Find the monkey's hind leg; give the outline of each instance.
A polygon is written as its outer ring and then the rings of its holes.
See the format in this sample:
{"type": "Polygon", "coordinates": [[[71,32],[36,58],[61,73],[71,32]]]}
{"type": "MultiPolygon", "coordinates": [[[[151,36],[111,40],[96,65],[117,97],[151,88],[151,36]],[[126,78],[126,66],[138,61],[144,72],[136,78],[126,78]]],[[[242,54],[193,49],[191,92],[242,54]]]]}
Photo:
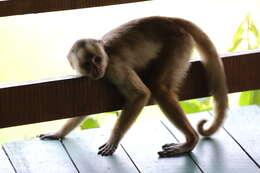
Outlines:
{"type": "Polygon", "coordinates": [[[152,91],[153,96],[158,103],[161,109],[170,121],[185,135],[186,139],[186,143],[174,144],[167,144],[162,147],[163,151],[158,152],[160,157],[169,157],[178,155],[183,154],[189,152],[194,148],[197,143],[199,138],[197,132],[193,128],[189,122],[185,114],[179,104],[177,95],[178,89],[184,78],[189,67],[189,58],[191,53],[192,47],[192,42],[189,36],[182,35],[184,36],[179,38],[181,40],[175,39],[175,44],[171,44],[172,46],[164,50],[160,56],[165,57],[161,59],[160,66],[155,69],[154,74],[152,80],[152,84],[150,87],[152,91]]]}
{"type": "Polygon", "coordinates": [[[189,152],[194,148],[198,141],[198,136],[195,130],[193,129],[184,113],[180,106],[178,102],[177,96],[171,91],[162,89],[161,91],[160,89],[160,96],[157,96],[156,99],[160,107],[170,121],[184,134],[186,138],[186,142],[177,144],[175,143],[166,144],[162,146],[163,151],[158,152],[159,156],[162,157],[170,157],[175,156],[189,152]]]}

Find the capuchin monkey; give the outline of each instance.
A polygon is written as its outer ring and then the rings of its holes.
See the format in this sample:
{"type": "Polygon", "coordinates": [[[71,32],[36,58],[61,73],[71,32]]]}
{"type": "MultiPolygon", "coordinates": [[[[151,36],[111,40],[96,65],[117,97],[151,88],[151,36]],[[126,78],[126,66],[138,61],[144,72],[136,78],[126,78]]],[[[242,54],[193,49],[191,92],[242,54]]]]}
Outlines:
{"type": "MultiPolygon", "coordinates": [[[[126,100],[125,106],[114,127],[111,135],[107,142],[99,148],[98,154],[103,156],[112,155],[115,151],[120,141],[136,119],[138,115],[151,97],[155,99],[161,109],[170,121],[185,135],[186,139],[185,143],[171,143],[162,146],[162,151],[158,152],[160,157],[169,157],[178,155],[192,151],[198,142],[199,136],[189,122],[178,102],[178,90],[185,76],[190,64],[189,60],[195,45],[202,57],[202,63],[205,68],[211,93],[214,97],[215,104],[215,120],[206,128],[204,126],[207,120],[200,121],[197,126],[199,134],[203,136],[210,136],[218,130],[223,122],[228,105],[227,90],[225,75],[222,62],[219,57],[215,47],[207,35],[196,25],[184,19],[154,16],[133,20],[116,28],[105,35],[101,40],[89,39],[82,39],[77,41],[72,47],[67,57],[71,65],[77,72],[94,80],[106,78],[117,87],[126,100]]],[[[78,125],[85,117],[76,117],[71,119],[56,133],[44,134],[40,135],[40,139],[50,138],[55,139],[62,138],[78,125]]]]}

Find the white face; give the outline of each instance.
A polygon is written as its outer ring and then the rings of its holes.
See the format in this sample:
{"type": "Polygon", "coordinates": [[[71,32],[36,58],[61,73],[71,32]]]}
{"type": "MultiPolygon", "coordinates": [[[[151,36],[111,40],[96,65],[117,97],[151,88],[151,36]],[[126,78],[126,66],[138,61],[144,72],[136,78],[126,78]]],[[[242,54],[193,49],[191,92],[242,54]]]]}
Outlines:
{"type": "Polygon", "coordinates": [[[88,39],[84,39],[86,40],[80,40],[75,43],[72,48],[68,56],[68,58],[72,66],[76,71],[82,75],[89,77],[91,79],[96,80],[101,78],[104,77],[106,70],[108,62],[108,57],[105,51],[101,42],[96,40],[88,39]]]}

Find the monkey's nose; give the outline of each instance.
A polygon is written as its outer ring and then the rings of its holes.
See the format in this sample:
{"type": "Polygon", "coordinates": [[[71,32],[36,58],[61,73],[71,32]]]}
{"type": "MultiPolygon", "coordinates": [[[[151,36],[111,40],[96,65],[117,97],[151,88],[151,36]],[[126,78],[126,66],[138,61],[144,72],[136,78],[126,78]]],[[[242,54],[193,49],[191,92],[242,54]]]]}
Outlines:
{"type": "Polygon", "coordinates": [[[97,56],[93,56],[91,60],[93,64],[97,65],[101,65],[100,64],[102,60],[101,57],[97,56]]]}

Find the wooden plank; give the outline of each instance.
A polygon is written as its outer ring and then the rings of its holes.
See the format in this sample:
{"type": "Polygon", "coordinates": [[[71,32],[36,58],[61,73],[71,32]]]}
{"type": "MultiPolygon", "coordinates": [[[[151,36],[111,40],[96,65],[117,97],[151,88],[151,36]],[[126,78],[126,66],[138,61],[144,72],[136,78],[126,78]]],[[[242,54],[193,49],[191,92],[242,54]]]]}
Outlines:
{"type": "Polygon", "coordinates": [[[231,109],[229,110],[228,117],[225,124],[225,128],[232,137],[241,145],[252,158],[258,166],[260,169],[260,148],[259,150],[260,142],[260,109],[257,105],[253,105],[251,106],[247,106],[239,108],[231,109]]]}
{"type": "Polygon", "coordinates": [[[138,168],[140,172],[153,173],[174,173],[172,172],[181,173],[197,173],[201,172],[199,168],[195,165],[191,158],[187,155],[182,157],[166,158],[159,158],[157,152],[162,150],[161,147],[163,145],[170,142],[176,142],[172,135],[165,128],[159,121],[154,122],[150,120],[147,124],[143,123],[140,124],[136,123],[133,128],[131,128],[124,138],[122,142],[123,146],[138,168]]]}
{"type": "Polygon", "coordinates": [[[127,155],[123,150],[121,146],[119,146],[116,152],[113,156],[104,157],[97,154],[99,146],[103,145],[106,141],[109,134],[110,134],[110,130],[100,129],[92,129],[79,132],[74,132],[64,139],[63,142],[66,148],[72,159],[77,166],[79,172],[88,172],[93,173],[97,172],[104,173],[139,173],[135,167],[127,155]]]}
{"type": "Polygon", "coordinates": [[[2,148],[0,148],[0,162],[1,160],[0,169],[0,173],[15,173],[15,171],[12,166],[8,158],[4,152],[2,148]]]}
{"type": "MultiPolygon", "coordinates": [[[[0,116],[1,114],[0,128],[12,126],[47,121],[71,117],[76,116],[92,114],[117,110],[122,108],[124,101],[122,97],[118,92],[115,87],[105,80],[104,79],[95,81],[89,80],[83,77],[66,77],[52,80],[33,82],[19,84],[0,85],[0,116]]],[[[223,60],[226,71],[229,88],[229,92],[234,92],[260,88],[260,79],[258,74],[260,74],[260,50],[255,51],[251,51],[238,54],[229,54],[224,56],[223,60]]],[[[208,96],[209,94],[206,83],[204,69],[200,61],[193,61],[187,77],[181,90],[180,97],[181,100],[208,96]]]]}
{"type": "Polygon", "coordinates": [[[7,1],[0,1],[0,17],[3,16],[7,16],[32,13],[37,13],[55,11],[66,10],[83,8],[110,5],[127,3],[144,1],[146,0],[39,0],[28,0],[16,1],[11,0],[7,1]]]}
{"type": "Polygon", "coordinates": [[[63,147],[60,141],[48,140],[43,141],[38,139],[33,139],[31,140],[18,141],[5,144],[3,146],[9,157],[17,173],[56,173],[60,172],[65,173],[77,173],[77,171],[66,152],[63,147]]]}
{"type": "MultiPolygon", "coordinates": [[[[237,173],[247,172],[254,173],[259,173],[259,169],[257,167],[253,162],[244,152],[240,147],[228,134],[224,129],[220,129],[213,137],[209,138],[202,138],[191,154],[193,158],[204,172],[217,173],[230,173],[228,172],[237,173]]],[[[187,116],[195,128],[199,120],[204,119],[210,119],[213,117],[207,112],[200,113],[190,114],[187,116]]],[[[162,121],[166,124],[171,131],[180,141],[184,141],[183,135],[173,126],[166,120],[162,121]]]]}

